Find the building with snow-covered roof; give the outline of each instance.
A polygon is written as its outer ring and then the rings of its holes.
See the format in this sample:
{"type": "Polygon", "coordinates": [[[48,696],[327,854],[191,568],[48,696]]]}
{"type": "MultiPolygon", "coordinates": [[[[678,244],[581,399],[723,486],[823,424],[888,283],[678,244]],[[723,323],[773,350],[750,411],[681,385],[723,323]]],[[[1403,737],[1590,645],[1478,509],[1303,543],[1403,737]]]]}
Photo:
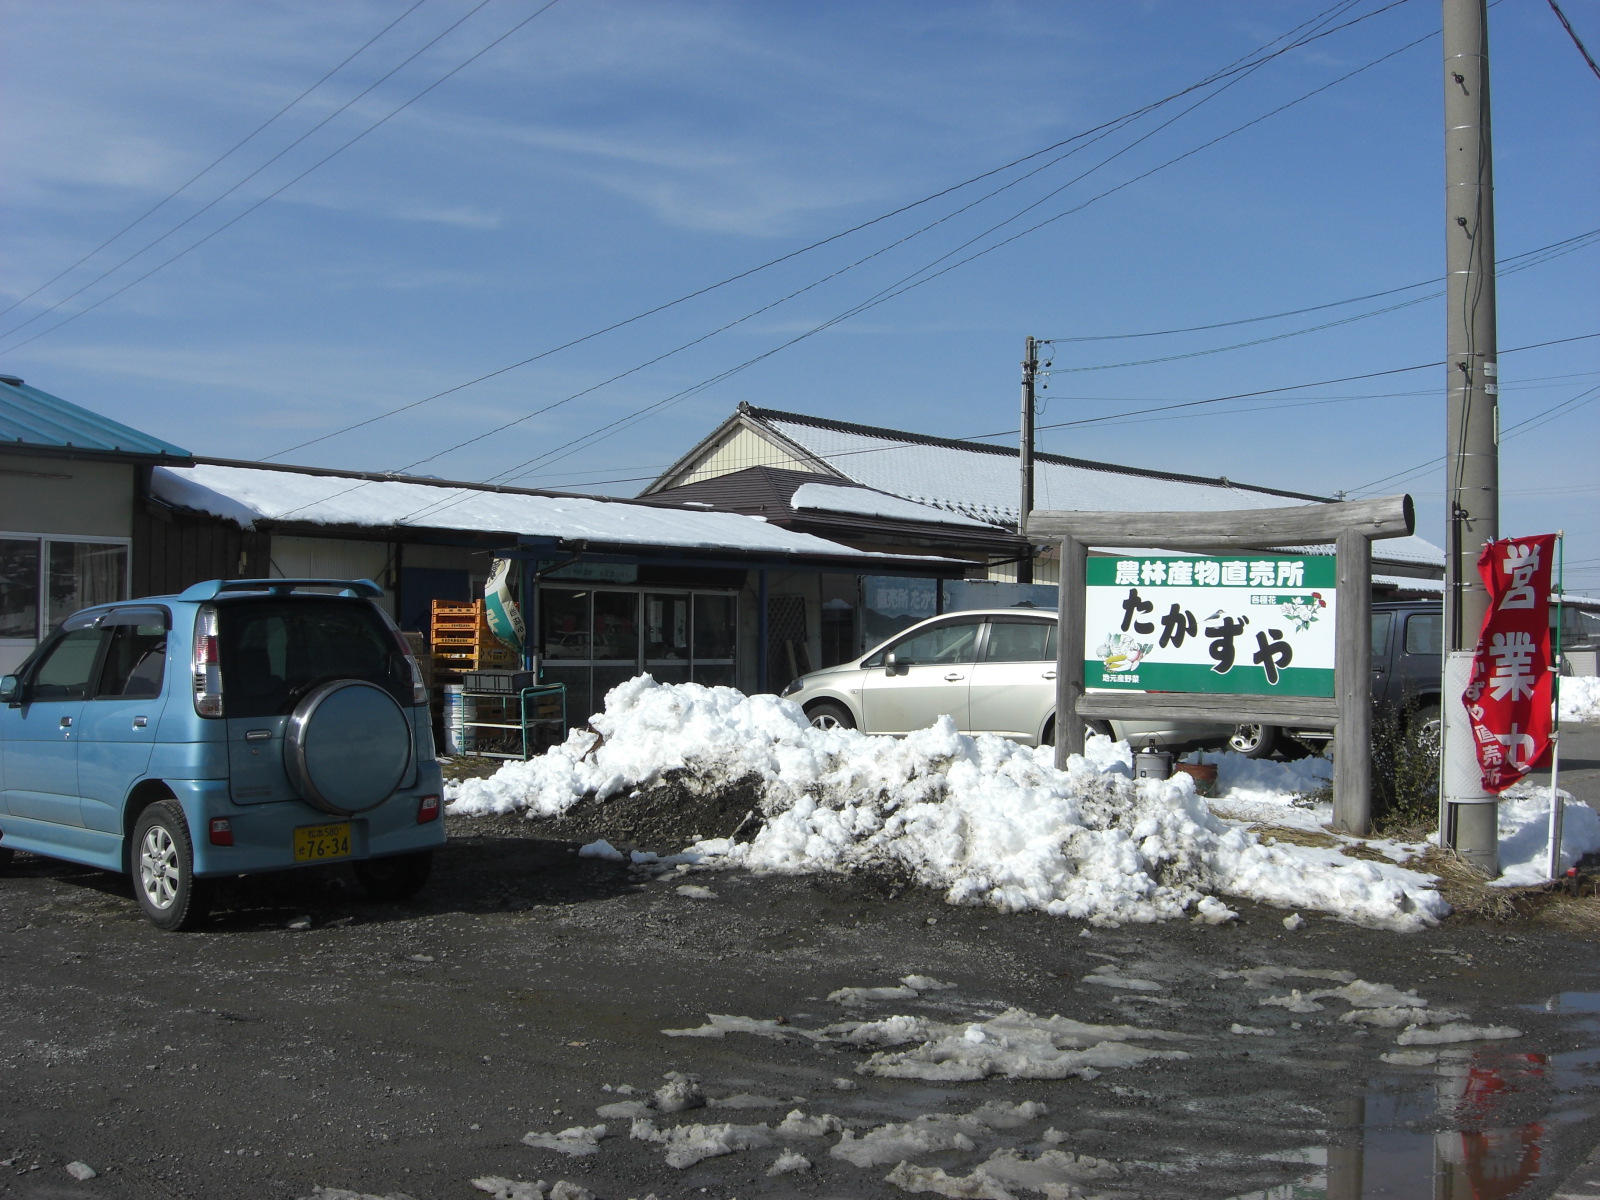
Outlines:
{"type": "Polygon", "coordinates": [[[531,652],[545,681],[566,684],[572,718],[581,720],[598,707],[609,688],[644,671],[664,682],[726,683],[751,692],[779,686],[818,663],[822,652],[821,610],[804,599],[823,590],[818,578],[961,577],[971,564],[927,551],[906,553],[847,545],[752,514],[420,477],[201,458],[152,471],[136,549],[143,593],[165,593],[209,577],[370,578],[385,588],[384,604],[405,629],[427,632],[431,602],[479,597],[494,558],[517,559],[531,652]]]}
{"type": "MultiPolygon", "coordinates": [[[[644,489],[640,496],[657,499],[710,493],[712,484],[760,467],[811,480],[800,490],[814,498],[793,506],[843,515],[865,515],[855,494],[838,486],[865,489],[915,505],[933,522],[943,522],[947,536],[959,544],[962,524],[975,521],[1015,534],[1019,520],[1020,458],[1019,448],[940,437],[740,404],[736,411],[644,489]]],[[[1088,460],[1041,452],[1035,454],[1034,493],[1038,509],[1093,511],[1208,511],[1282,507],[1327,501],[1333,498],[1214,478],[1088,460]]],[[[1374,543],[1374,570],[1388,575],[1442,577],[1443,551],[1415,536],[1374,543]]],[[[991,559],[990,579],[1015,579],[1016,549],[991,559]]],[[[1042,583],[1056,579],[1053,561],[1040,559],[1036,576],[1042,583]]],[[[1332,546],[1298,551],[1332,553],[1332,546]]]]}

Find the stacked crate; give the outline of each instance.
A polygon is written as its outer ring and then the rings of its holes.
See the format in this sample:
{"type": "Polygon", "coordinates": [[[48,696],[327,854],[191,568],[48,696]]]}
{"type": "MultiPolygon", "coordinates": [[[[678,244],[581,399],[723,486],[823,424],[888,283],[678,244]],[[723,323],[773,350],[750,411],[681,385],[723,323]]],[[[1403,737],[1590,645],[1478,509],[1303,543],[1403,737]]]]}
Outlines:
{"type": "Polygon", "coordinates": [[[516,668],[519,657],[495,638],[490,629],[483,600],[463,601],[433,600],[430,639],[435,675],[457,679],[462,672],[498,668],[516,668]]]}

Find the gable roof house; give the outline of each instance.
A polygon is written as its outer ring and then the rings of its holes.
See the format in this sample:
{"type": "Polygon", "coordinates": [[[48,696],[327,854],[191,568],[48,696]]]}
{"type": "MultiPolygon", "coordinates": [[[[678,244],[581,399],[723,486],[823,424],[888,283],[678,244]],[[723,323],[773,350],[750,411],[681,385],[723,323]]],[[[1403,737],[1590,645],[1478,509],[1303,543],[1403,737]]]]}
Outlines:
{"type": "MultiPolygon", "coordinates": [[[[798,528],[831,529],[825,536],[855,544],[874,544],[917,527],[927,549],[975,561],[989,580],[1013,580],[1025,542],[1019,535],[1020,454],[1018,448],[939,437],[740,404],[735,412],[643,490],[640,497],[660,503],[701,503],[736,511],[758,512],[798,528]]],[[[1113,464],[1041,452],[1035,455],[1035,502],[1040,509],[1103,511],[1201,511],[1283,507],[1331,500],[1325,497],[1215,478],[1113,464]]],[[[1374,585],[1389,591],[1443,576],[1443,551],[1414,535],[1373,544],[1374,585]]],[[[1046,557],[1036,560],[1035,577],[1042,584],[1056,581],[1056,562],[1046,557]]],[[[1332,553],[1332,546],[1302,549],[1297,552],[1332,553]]]]}

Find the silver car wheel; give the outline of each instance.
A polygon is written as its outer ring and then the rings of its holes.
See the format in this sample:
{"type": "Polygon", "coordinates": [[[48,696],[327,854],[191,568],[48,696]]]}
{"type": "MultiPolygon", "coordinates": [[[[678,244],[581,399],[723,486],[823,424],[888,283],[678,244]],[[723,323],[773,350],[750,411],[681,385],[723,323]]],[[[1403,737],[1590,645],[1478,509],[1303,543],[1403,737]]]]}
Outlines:
{"type": "Polygon", "coordinates": [[[845,728],[844,724],[831,712],[824,711],[819,713],[810,720],[812,727],[825,730],[845,728]]]}
{"type": "Polygon", "coordinates": [[[180,880],[178,849],[168,830],[160,825],[154,825],[147,829],[140,847],[140,884],[149,903],[154,908],[163,910],[171,908],[176,899],[180,880]]]}

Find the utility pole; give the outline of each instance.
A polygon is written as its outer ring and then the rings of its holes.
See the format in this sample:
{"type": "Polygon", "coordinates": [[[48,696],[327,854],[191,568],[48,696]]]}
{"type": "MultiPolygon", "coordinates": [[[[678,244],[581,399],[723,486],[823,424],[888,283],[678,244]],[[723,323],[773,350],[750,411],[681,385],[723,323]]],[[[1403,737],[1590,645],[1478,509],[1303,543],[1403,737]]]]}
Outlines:
{"type": "MultiPolygon", "coordinates": [[[[1020,508],[1018,532],[1023,534],[1027,517],[1034,507],[1034,434],[1035,412],[1035,378],[1038,366],[1036,339],[1031,335],[1026,338],[1021,381],[1020,508]]],[[[1018,563],[1017,579],[1020,584],[1033,584],[1033,549],[1031,543],[1025,547],[1018,563]]]]}
{"type": "Polygon", "coordinates": [[[1447,650],[1444,686],[1445,741],[1441,758],[1442,792],[1441,841],[1493,876],[1498,873],[1497,798],[1482,789],[1471,732],[1459,697],[1470,677],[1470,660],[1488,604],[1488,594],[1475,570],[1482,544],[1498,537],[1498,408],[1491,134],[1486,0],[1443,0],[1447,277],[1447,548],[1445,615],[1447,650]]]}

